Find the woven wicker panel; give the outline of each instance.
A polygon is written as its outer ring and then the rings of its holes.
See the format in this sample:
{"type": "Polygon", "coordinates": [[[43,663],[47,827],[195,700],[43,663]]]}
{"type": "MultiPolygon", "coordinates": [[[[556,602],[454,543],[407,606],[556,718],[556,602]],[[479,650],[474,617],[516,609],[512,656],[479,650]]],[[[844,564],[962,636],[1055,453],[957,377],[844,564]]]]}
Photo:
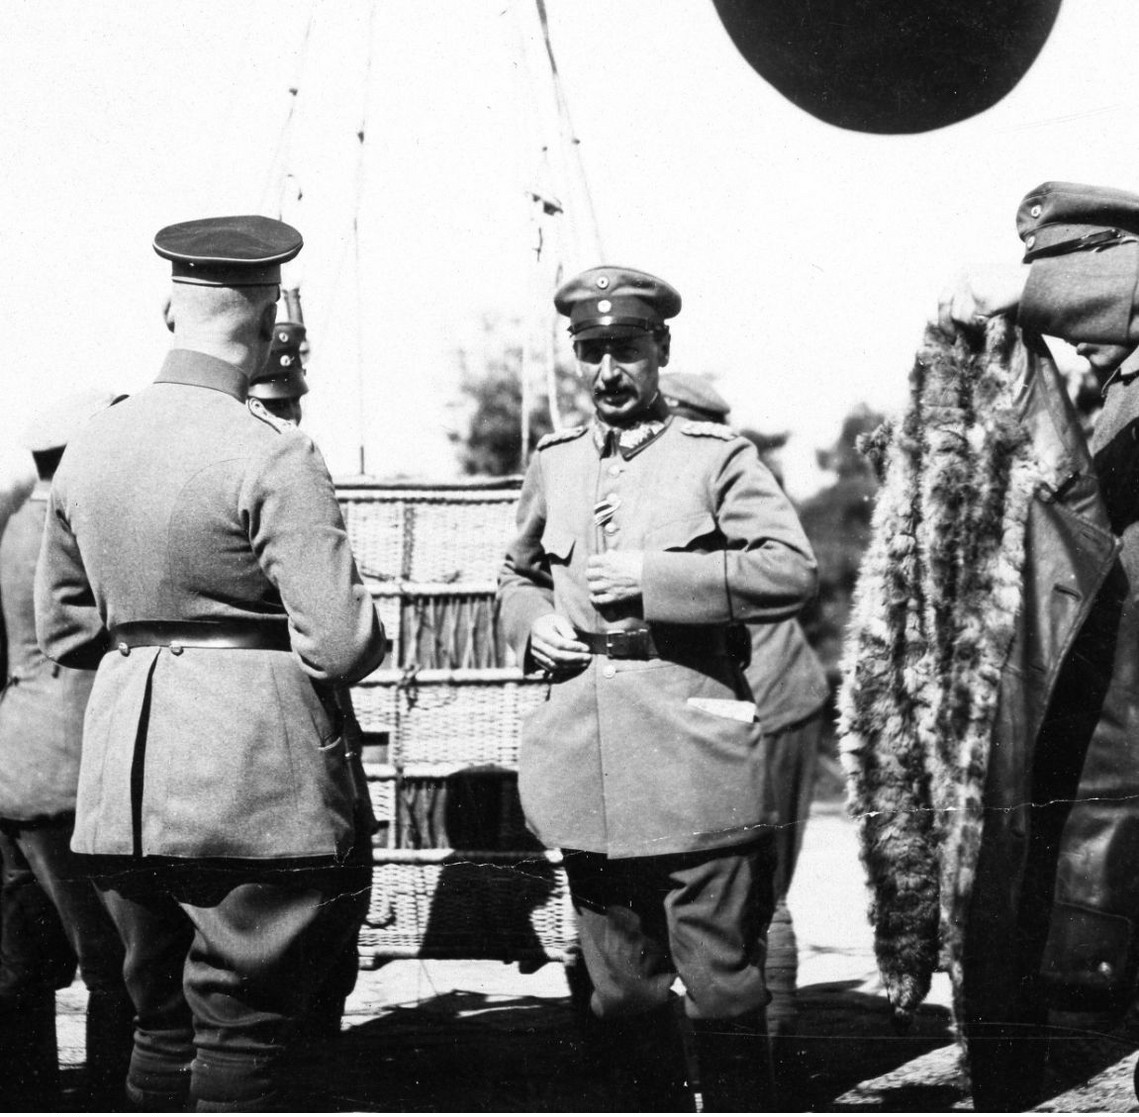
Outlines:
{"type": "Polygon", "coordinates": [[[392,667],[403,664],[406,642],[401,618],[402,600],[398,589],[383,587],[380,592],[373,592],[373,601],[385,630],[386,635],[392,646],[388,656],[384,662],[385,666],[392,667]]]}
{"type": "Polygon", "coordinates": [[[362,729],[367,733],[387,733],[394,737],[398,722],[399,693],[395,686],[358,685],[352,688],[351,696],[355,712],[362,729]]]}
{"type": "Polygon", "coordinates": [[[405,573],[404,568],[407,541],[405,537],[406,505],[403,500],[341,498],[341,505],[352,550],[361,573],[366,579],[382,581],[399,580],[405,573]]]}
{"type": "Polygon", "coordinates": [[[489,494],[485,500],[424,499],[409,507],[407,529],[411,543],[408,579],[419,582],[495,581],[506,549],[514,531],[515,494],[489,494]]]}
{"type": "Polygon", "coordinates": [[[563,870],[545,859],[520,857],[513,863],[490,863],[464,859],[460,853],[447,863],[377,863],[374,872],[371,908],[359,938],[360,952],[366,956],[527,959],[539,956],[562,961],[576,942],[576,929],[563,870]]]}
{"type": "Polygon", "coordinates": [[[368,780],[369,796],[376,819],[382,823],[390,823],[394,822],[396,810],[396,786],[394,781],[388,780],[368,780]]]}
{"type": "Polygon", "coordinates": [[[406,763],[447,763],[516,765],[520,725],[518,694],[520,687],[530,684],[502,683],[423,684],[400,691],[396,738],[393,742],[399,759],[406,763]]]}
{"type": "Polygon", "coordinates": [[[495,597],[493,591],[482,593],[422,593],[413,590],[405,596],[401,616],[403,643],[401,664],[415,663],[424,668],[453,669],[499,668],[507,665],[506,646],[496,624],[495,597]]]}

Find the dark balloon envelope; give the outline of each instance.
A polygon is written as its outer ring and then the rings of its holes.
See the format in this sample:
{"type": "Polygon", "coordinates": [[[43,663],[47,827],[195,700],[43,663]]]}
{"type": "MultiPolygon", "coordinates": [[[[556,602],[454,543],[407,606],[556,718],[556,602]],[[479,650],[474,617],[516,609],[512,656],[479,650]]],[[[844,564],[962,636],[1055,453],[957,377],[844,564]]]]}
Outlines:
{"type": "Polygon", "coordinates": [[[962,121],[998,103],[1026,73],[1047,40],[1062,0],[726,0],[713,0],[728,35],[752,67],[794,104],[825,122],[844,128],[873,133],[916,133],[962,121]]]}

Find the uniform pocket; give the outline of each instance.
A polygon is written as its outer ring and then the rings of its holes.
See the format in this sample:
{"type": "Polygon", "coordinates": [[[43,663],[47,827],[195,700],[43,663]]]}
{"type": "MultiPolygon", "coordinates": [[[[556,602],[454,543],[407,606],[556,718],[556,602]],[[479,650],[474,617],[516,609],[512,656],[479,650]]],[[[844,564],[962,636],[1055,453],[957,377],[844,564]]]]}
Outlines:
{"type": "Polygon", "coordinates": [[[690,550],[697,541],[718,534],[718,528],[714,516],[707,510],[700,510],[669,521],[661,525],[650,528],[646,533],[644,539],[646,549],[659,550],[690,550]]]}
{"type": "Polygon", "coordinates": [[[543,533],[541,541],[543,551],[551,562],[568,565],[571,559],[576,540],[572,533],[548,525],[543,533]]]}

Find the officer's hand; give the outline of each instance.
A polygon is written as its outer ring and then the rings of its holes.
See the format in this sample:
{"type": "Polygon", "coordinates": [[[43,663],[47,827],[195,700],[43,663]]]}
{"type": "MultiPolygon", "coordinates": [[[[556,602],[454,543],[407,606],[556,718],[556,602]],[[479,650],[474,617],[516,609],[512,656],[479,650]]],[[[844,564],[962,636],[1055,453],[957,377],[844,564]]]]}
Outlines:
{"type": "Polygon", "coordinates": [[[605,605],[637,598],[641,595],[641,583],[643,568],[643,553],[634,551],[612,551],[590,556],[586,568],[586,577],[591,602],[595,605],[605,605]]]}
{"type": "Polygon", "coordinates": [[[582,667],[590,661],[591,656],[587,646],[578,640],[573,626],[568,619],[555,613],[549,613],[540,617],[532,624],[529,648],[530,655],[538,666],[555,674],[560,674],[582,667]]]}
{"type": "Polygon", "coordinates": [[[942,330],[951,335],[956,334],[958,325],[976,325],[991,316],[1012,311],[1019,305],[1028,276],[1028,265],[1016,264],[963,273],[941,294],[936,321],[942,330]]]}

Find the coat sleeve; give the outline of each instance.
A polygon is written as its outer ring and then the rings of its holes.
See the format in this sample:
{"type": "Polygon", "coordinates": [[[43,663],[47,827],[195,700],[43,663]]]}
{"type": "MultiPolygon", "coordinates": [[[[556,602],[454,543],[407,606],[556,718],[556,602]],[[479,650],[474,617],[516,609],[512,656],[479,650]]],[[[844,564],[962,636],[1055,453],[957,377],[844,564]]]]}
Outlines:
{"type": "Polygon", "coordinates": [[[740,438],[727,446],[725,461],[711,483],[710,499],[723,548],[704,551],[677,549],[646,549],[642,577],[642,594],[646,621],[685,624],[705,624],[774,620],[796,615],[813,596],[817,585],[817,571],[813,552],[794,511],[769,470],[759,462],[754,446],[740,438]]]}
{"type": "Polygon", "coordinates": [[[539,617],[554,611],[553,581],[542,543],[547,514],[541,463],[541,453],[536,453],[532,459],[523,484],[516,516],[517,534],[508,548],[498,579],[497,599],[501,629],[520,663],[524,663],[532,624],[539,617]]]}
{"type": "Polygon", "coordinates": [[[66,499],[65,456],[50,494],[35,579],[35,606],[37,639],[46,656],[66,667],[94,670],[109,646],[109,637],[87,576],[78,544],[69,524],[66,499]]]}
{"type": "Polygon", "coordinates": [[[1031,266],[1019,310],[1019,323],[1024,329],[1070,340],[1122,344],[1139,342],[1139,243],[1129,241],[1101,251],[1080,251],[1036,260],[1031,266]]]}
{"type": "Polygon", "coordinates": [[[263,571],[277,589],[288,616],[292,646],[305,672],[318,681],[348,684],[364,677],[382,663],[386,648],[385,634],[369,593],[358,573],[331,478],[318,449],[306,435],[291,429],[273,440],[268,454],[247,477],[242,502],[248,517],[250,541],[263,571]]]}

